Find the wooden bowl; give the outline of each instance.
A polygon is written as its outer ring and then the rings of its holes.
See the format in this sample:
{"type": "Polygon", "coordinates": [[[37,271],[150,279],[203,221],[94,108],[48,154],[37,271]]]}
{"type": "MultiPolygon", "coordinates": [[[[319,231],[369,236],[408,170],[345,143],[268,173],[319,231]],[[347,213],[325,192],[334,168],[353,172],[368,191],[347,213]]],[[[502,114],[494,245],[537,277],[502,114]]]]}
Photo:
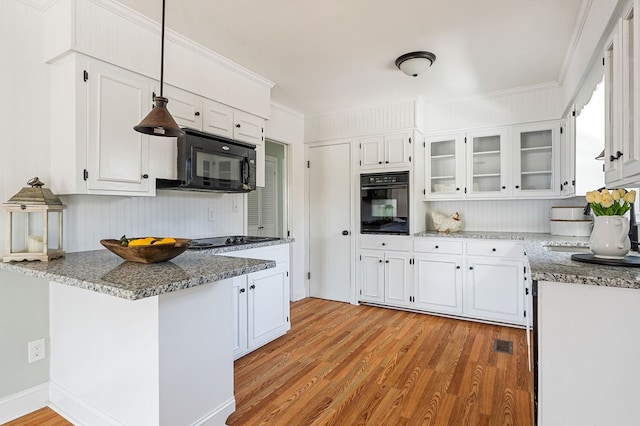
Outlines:
{"type": "Polygon", "coordinates": [[[155,263],[168,261],[181,254],[189,247],[190,239],[176,238],[176,244],[164,244],[144,246],[122,246],[119,240],[111,239],[105,239],[99,241],[106,248],[123,259],[134,262],[143,263],[155,263]]]}

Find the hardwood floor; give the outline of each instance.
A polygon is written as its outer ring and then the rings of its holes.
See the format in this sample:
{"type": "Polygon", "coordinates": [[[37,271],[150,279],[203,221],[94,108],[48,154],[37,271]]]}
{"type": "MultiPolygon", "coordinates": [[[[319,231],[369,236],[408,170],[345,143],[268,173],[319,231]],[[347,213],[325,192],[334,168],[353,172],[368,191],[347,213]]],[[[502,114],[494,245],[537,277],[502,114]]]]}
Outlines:
{"type": "Polygon", "coordinates": [[[532,376],[527,367],[526,334],[523,330],[366,306],[357,306],[310,298],[291,304],[292,330],[285,336],[235,362],[236,411],[227,420],[228,425],[455,425],[532,425],[532,376]],[[513,355],[493,351],[494,339],[513,341],[513,355]]]}
{"type": "MultiPolygon", "coordinates": [[[[380,308],[360,306],[309,298],[291,304],[292,330],[286,335],[235,362],[236,412],[229,417],[227,424],[244,426],[265,425],[289,426],[334,425],[346,426],[359,425],[389,426],[416,425],[458,426],[463,425],[532,425],[532,376],[527,367],[526,337],[524,330],[483,324],[380,308]],[[496,353],[493,349],[494,338],[513,341],[513,354],[496,353]]],[[[44,409],[7,424],[13,426],[65,426],[70,424],[49,409],[44,409]]]]}
{"type": "Polygon", "coordinates": [[[54,411],[47,407],[46,407],[4,424],[3,426],[72,426],[72,424],[60,416],[54,411]]]}

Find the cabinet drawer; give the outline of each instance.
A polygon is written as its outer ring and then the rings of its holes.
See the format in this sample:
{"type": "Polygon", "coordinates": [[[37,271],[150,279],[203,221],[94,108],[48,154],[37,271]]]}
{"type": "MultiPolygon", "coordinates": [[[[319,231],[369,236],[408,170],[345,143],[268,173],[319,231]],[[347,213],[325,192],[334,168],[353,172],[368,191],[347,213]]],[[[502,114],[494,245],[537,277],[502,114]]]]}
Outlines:
{"type": "Polygon", "coordinates": [[[411,237],[407,236],[383,236],[379,235],[373,236],[368,236],[361,236],[360,243],[362,249],[375,249],[386,250],[407,251],[411,251],[411,237]]]}
{"type": "Polygon", "coordinates": [[[414,251],[418,252],[429,253],[452,254],[462,254],[463,250],[463,242],[447,239],[423,238],[416,238],[414,241],[414,251]]]}
{"type": "Polygon", "coordinates": [[[467,242],[467,254],[477,256],[488,256],[503,257],[522,258],[524,255],[524,244],[520,242],[509,242],[490,240],[492,241],[472,242],[467,242]]]}

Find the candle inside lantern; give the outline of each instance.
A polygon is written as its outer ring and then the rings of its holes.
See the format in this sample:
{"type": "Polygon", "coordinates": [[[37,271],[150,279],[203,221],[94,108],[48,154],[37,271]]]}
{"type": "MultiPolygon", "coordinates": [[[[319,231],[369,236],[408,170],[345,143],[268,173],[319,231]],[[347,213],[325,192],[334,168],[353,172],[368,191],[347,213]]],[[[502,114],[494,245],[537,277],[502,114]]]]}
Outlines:
{"type": "Polygon", "coordinates": [[[27,246],[28,252],[36,253],[41,253],[43,250],[43,237],[41,236],[37,236],[31,235],[28,237],[27,246]]]}

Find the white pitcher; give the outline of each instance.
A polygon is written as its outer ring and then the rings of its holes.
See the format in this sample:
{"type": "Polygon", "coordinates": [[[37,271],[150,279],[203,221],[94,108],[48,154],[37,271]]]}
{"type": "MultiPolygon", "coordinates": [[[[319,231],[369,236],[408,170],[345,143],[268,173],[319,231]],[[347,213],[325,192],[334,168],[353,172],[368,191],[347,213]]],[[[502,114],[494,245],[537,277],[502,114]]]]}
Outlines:
{"type": "Polygon", "coordinates": [[[626,217],[614,215],[615,216],[594,216],[594,225],[590,239],[590,248],[596,258],[611,259],[622,259],[630,251],[630,241],[628,236],[629,230],[629,221],[626,217]]]}

